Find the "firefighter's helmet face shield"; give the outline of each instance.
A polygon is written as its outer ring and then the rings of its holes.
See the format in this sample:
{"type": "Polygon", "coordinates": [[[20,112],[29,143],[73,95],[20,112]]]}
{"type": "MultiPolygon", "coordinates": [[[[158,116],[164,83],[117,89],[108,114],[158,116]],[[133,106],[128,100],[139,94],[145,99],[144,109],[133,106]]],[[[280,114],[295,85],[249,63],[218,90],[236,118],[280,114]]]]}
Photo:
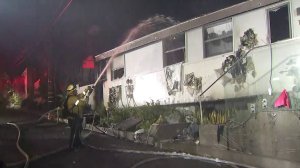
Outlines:
{"type": "Polygon", "coordinates": [[[67,95],[77,95],[77,91],[78,90],[75,89],[67,91],[67,95]]]}

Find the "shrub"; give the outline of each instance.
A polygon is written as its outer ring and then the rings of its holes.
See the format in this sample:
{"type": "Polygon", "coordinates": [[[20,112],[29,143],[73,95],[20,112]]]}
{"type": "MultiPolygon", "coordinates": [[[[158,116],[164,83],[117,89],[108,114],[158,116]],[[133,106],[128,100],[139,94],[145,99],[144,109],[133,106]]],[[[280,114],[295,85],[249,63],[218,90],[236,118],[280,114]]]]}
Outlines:
{"type": "Polygon", "coordinates": [[[153,123],[154,123],[162,116],[163,121],[161,122],[165,122],[165,117],[175,112],[175,108],[174,108],[170,106],[163,106],[155,104],[151,105],[151,104],[135,107],[112,108],[110,108],[106,111],[102,103],[97,108],[97,112],[99,113],[100,117],[100,124],[103,126],[111,126],[111,125],[119,123],[125,120],[130,117],[134,117],[139,118],[143,121],[138,125],[138,128],[142,128],[146,130],[148,130],[153,123]]]}

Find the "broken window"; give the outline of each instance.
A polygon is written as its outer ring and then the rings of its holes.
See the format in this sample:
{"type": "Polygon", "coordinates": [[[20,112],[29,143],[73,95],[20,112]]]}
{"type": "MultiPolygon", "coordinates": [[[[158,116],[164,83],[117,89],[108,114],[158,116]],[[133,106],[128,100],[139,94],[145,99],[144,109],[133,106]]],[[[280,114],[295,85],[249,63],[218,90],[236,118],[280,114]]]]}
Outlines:
{"type": "MultiPolygon", "coordinates": [[[[103,60],[99,61],[96,65],[97,69],[97,79],[99,77],[102,72],[105,68],[106,64],[108,63],[108,59],[103,60]]],[[[104,81],[107,80],[107,73],[104,72],[100,80],[104,81]]]]}
{"type": "Polygon", "coordinates": [[[289,10],[288,6],[287,4],[282,6],[269,10],[270,31],[271,41],[272,43],[278,41],[290,38],[291,35],[290,31],[290,27],[289,10]]]}
{"type": "Polygon", "coordinates": [[[122,56],[118,56],[113,59],[112,66],[111,80],[113,80],[121,78],[124,76],[124,55],[120,55],[122,56]]]}
{"type": "Polygon", "coordinates": [[[163,49],[164,53],[163,64],[164,67],[167,66],[181,62],[184,62],[185,48],[185,35],[186,34],[183,33],[179,34],[173,35],[163,40],[163,49]]]}
{"type": "Polygon", "coordinates": [[[204,27],[204,44],[205,58],[209,57],[234,51],[233,50],[233,40],[232,23],[231,19],[222,21],[211,24],[204,27]]]}

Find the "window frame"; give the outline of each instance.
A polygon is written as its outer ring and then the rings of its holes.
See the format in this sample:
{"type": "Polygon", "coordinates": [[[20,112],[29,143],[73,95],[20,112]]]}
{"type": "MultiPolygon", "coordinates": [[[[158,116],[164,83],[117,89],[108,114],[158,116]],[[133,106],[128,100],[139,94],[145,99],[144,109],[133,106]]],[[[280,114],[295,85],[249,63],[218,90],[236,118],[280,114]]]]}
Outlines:
{"type": "Polygon", "coordinates": [[[123,54],[121,55],[119,55],[114,58],[113,58],[111,66],[111,81],[112,81],[124,78],[125,74],[125,55],[123,54]],[[113,66],[113,62],[115,58],[116,58],[119,57],[123,57],[123,66],[121,67],[114,68],[113,66]],[[116,77],[116,74],[114,74],[120,70],[123,70],[123,73],[121,77],[116,77]]]}
{"type": "Polygon", "coordinates": [[[234,49],[234,36],[233,29],[234,31],[233,19],[231,18],[227,18],[225,19],[221,19],[223,20],[216,21],[209,23],[208,24],[203,26],[202,30],[203,42],[203,53],[204,59],[206,58],[210,58],[215,56],[224,54],[228,53],[232,53],[234,49]],[[225,50],[221,52],[214,54],[208,55],[207,50],[207,44],[208,42],[219,41],[223,39],[229,38],[230,36],[231,38],[231,50],[229,51],[225,50]],[[220,37],[220,36],[213,39],[206,39],[206,33],[208,28],[210,28],[218,26],[224,24],[228,24],[226,23],[230,23],[231,27],[231,34],[227,34],[220,37]]]}
{"type": "MultiPolygon", "coordinates": [[[[162,40],[163,48],[163,67],[165,67],[173,65],[178,63],[185,62],[186,56],[186,34],[185,32],[181,32],[181,33],[176,34],[168,37],[162,40]],[[181,39],[181,36],[183,39],[183,45],[172,47],[171,46],[171,50],[169,47],[165,47],[170,43],[170,39],[172,39],[176,40],[174,38],[178,39],[181,39]],[[176,53],[177,51],[180,55],[178,56],[182,57],[179,62],[175,61],[175,63],[170,63],[167,58],[170,57],[168,58],[172,57],[171,53],[172,54],[176,53]],[[181,56],[180,50],[181,51],[183,52],[181,56]],[[180,37],[178,38],[175,37],[180,37]]],[[[179,41],[179,45],[181,42],[182,41],[179,41]]],[[[173,58],[175,57],[173,54],[173,58]]]]}
{"type": "Polygon", "coordinates": [[[269,43],[275,43],[279,41],[290,39],[291,39],[293,35],[292,31],[291,8],[291,7],[289,2],[285,3],[284,3],[277,6],[266,9],[267,13],[268,21],[268,29],[269,43]],[[289,37],[287,38],[281,39],[274,41],[272,39],[271,22],[270,12],[271,12],[277,9],[282,9],[280,8],[285,7],[286,6],[288,11],[287,16],[288,14],[288,25],[289,33],[288,31],[289,37]]]}
{"type": "MultiPolygon", "coordinates": [[[[96,76],[98,79],[101,73],[105,68],[106,64],[107,66],[108,60],[109,59],[106,59],[102,60],[97,63],[96,62],[97,72],[96,76]]],[[[105,72],[101,78],[100,80],[106,81],[107,79],[107,72],[105,72]]]]}

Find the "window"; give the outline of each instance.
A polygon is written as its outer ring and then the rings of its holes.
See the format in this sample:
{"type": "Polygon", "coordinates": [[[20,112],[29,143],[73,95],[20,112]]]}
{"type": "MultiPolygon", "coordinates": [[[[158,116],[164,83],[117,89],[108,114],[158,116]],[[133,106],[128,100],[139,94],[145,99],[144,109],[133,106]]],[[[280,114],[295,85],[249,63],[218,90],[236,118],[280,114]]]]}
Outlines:
{"type": "Polygon", "coordinates": [[[120,107],[120,101],[122,105],[122,101],[119,100],[122,100],[122,89],[121,85],[119,85],[114,87],[109,88],[109,103],[110,103],[112,107],[120,107]]]}
{"type": "Polygon", "coordinates": [[[204,44],[205,58],[209,57],[233,51],[233,40],[232,29],[232,25],[231,18],[230,20],[226,20],[208,25],[209,26],[204,27],[204,44]]]}
{"type": "Polygon", "coordinates": [[[80,72],[78,76],[79,77],[78,84],[81,86],[88,85],[94,83],[96,79],[96,71],[94,61],[94,57],[92,56],[87,56],[83,61],[82,68],[81,66],[80,72]]]}
{"type": "Polygon", "coordinates": [[[269,10],[269,14],[270,28],[271,41],[272,43],[278,41],[290,38],[290,29],[289,12],[288,5],[286,5],[273,9],[269,10]]]}
{"type": "Polygon", "coordinates": [[[183,33],[179,34],[177,34],[167,38],[163,40],[163,49],[164,53],[163,64],[164,67],[167,66],[181,62],[185,61],[184,60],[185,50],[185,34],[183,33]]]}
{"type": "Polygon", "coordinates": [[[124,55],[120,56],[117,56],[113,59],[112,63],[112,67],[111,80],[113,80],[121,78],[124,76],[124,55]]]}
{"type": "MultiPolygon", "coordinates": [[[[103,59],[105,60],[100,60],[102,61],[98,62],[96,66],[97,66],[97,78],[98,78],[104,69],[107,63],[108,63],[108,59],[103,59]]],[[[107,73],[105,72],[102,76],[100,80],[104,81],[107,80],[107,73]]]]}

